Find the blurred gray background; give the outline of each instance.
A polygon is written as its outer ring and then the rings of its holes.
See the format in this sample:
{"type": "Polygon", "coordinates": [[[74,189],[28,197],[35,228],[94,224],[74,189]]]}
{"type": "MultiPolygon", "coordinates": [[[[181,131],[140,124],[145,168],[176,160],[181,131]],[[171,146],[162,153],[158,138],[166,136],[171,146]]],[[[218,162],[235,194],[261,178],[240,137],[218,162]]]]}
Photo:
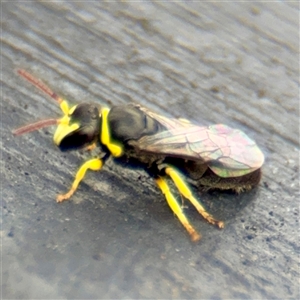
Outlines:
{"type": "Polygon", "coordinates": [[[1,137],[2,299],[197,299],[299,299],[299,28],[299,2],[293,2],[126,2],[30,2],[2,2],[1,66],[1,137]],[[55,202],[56,194],[67,191],[79,165],[88,155],[78,152],[61,154],[52,141],[53,127],[16,138],[10,133],[14,128],[40,119],[61,116],[57,105],[15,74],[15,68],[23,68],[42,80],[72,103],[91,101],[108,106],[132,102],[139,103],[168,117],[182,117],[200,125],[222,123],[241,129],[258,143],[266,157],[261,185],[252,192],[240,195],[216,192],[206,193],[193,189],[194,193],[213,214],[226,222],[225,230],[219,230],[206,223],[190,205],[185,211],[191,222],[203,236],[199,244],[192,244],[185,230],[174,216],[152,180],[145,173],[109,163],[100,173],[89,173],[71,201],[61,204],[55,202]]]}

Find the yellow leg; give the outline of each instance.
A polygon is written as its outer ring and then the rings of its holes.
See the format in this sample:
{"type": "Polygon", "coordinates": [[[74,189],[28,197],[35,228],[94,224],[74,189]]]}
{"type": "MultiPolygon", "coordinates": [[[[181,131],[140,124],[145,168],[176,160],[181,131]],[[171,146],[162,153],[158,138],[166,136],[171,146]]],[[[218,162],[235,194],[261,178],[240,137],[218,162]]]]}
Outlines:
{"type": "Polygon", "coordinates": [[[188,220],[184,214],[180,206],[171,192],[167,183],[163,178],[159,177],[159,178],[155,179],[156,182],[159,187],[164,195],[165,195],[167,201],[170,207],[174,213],[178,218],[182,224],[186,229],[190,235],[193,242],[198,241],[201,237],[196,231],[190,224],[188,220]]]}
{"type": "Polygon", "coordinates": [[[210,223],[216,225],[220,228],[224,228],[224,222],[217,220],[210,215],[205,209],[194,197],[191,192],[189,188],[176,171],[170,167],[165,168],[165,173],[170,176],[180,193],[182,195],[192,203],[200,214],[210,223]]]}
{"type": "Polygon", "coordinates": [[[89,169],[95,171],[97,171],[101,169],[103,165],[102,159],[96,158],[94,159],[89,160],[82,165],[79,169],[76,174],[75,179],[70,190],[65,194],[62,194],[58,195],[56,200],[57,202],[61,202],[70,198],[74,193],[78,187],[79,184],[84,177],[87,170],[89,169]]]}

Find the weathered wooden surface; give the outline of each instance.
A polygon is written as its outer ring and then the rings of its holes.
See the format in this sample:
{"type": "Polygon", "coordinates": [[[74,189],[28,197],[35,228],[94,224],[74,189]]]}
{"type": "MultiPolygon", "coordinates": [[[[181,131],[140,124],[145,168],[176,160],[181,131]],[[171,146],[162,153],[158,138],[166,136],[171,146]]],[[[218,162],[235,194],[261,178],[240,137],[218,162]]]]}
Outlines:
{"type": "Polygon", "coordinates": [[[298,92],[299,66],[299,2],[238,3],[234,2],[197,3],[139,2],[106,3],[94,2],[29,2],[11,3],[2,3],[1,66],[2,95],[1,100],[1,185],[2,222],[2,298],[7,299],[183,298],[198,299],[299,299],[299,96],[298,92]],[[266,156],[262,183],[256,191],[240,196],[216,193],[206,194],[194,193],[218,216],[226,221],[227,226],[222,232],[205,223],[190,206],[186,212],[194,226],[204,235],[199,245],[191,244],[185,231],[174,217],[152,181],[144,174],[110,164],[99,174],[89,174],[71,202],[59,205],[54,202],[57,193],[66,191],[82,158],[79,153],[60,153],[51,140],[53,128],[15,138],[11,134],[12,129],[37,119],[58,116],[59,108],[15,74],[14,70],[21,67],[26,69],[46,82],[59,93],[75,102],[88,100],[107,105],[135,102],[168,116],[181,116],[199,124],[223,123],[242,129],[260,145],[266,156]]]}

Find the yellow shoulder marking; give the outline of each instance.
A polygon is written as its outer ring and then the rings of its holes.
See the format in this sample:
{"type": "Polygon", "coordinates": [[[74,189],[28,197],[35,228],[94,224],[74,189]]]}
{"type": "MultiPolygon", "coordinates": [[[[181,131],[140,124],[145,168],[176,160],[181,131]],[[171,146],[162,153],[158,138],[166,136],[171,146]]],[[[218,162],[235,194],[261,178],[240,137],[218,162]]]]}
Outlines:
{"type": "Polygon", "coordinates": [[[100,136],[101,134],[101,141],[109,150],[114,157],[118,157],[122,155],[123,153],[123,149],[121,145],[111,142],[110,137],[110,132],[107,118],[109,111],[108,107],[101,110],[102,126],[100,136]]]}

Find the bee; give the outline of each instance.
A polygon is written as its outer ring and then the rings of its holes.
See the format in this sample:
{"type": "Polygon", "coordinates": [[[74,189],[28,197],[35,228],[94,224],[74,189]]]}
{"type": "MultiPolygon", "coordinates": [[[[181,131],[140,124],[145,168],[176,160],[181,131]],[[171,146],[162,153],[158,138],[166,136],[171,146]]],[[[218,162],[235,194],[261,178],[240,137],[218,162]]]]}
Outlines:
{"type": "Polygon", "coordinates": [[[250,190],[259,183],[261,176],[261,170],[264,160],[264,155],[253,140],[240,130],[231,128],[222,124],[207,126],[199,126],[182,119],[168,118],[151,111],[139,105],[133,104],[114,106],[110,109],[91,103],[80,103],[70,107],[67,101],[60,97],[41,81],[24,70],[20,69],[17,73],[58,103],[63,114],[62,118],[42,120],[19,128],[13,131],[14,135],[20,135],[52,125],[58,126],[52,139],[61,151],[75,150],[85,148],[90,150],[95,148],[99,149],[99,154],[83,163],[78,170],[71,186],[67,193],[58,195],[56,201],[61,202],[69,199],[74,193],[88,170],[98,171],[102,169],[107,159],[111,157],[126,164],[135,165],[143,168],[154,180],[166,199],[171,209],[188,232],[192,241],[197,241],[202,237],[190,223],[185,214],[182,207],[177,201],[171,190],[168,178],[172,181],[182,198],[189,200],[206,221],[220,228],[224,228],[224,222],[214,218],[194,196],[184,177],[198,182],[200,187],[207,189],[232,190],[238,192],[250,190]]]}

